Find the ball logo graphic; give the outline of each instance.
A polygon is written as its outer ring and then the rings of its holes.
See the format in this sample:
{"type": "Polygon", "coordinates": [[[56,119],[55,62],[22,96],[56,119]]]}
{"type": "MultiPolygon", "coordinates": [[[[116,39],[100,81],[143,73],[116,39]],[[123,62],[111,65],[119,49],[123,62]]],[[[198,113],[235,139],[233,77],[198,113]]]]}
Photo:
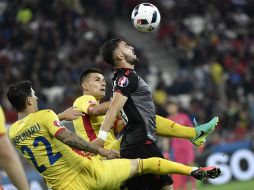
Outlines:
{"type": "Polygon", "coordinates": [[[142,32],[148,32],[152,31],[158,27],[161,19],[160,13],[157,7],[154,5],[150,3],[142,3],[138,5],[133,9],[131,16],[132,23],[136,29],[142,32]]]}
{"type": "Polygon", "coordinates": [[[127,77],[124,76],[122,77],[118,80],[118,86],[122,87],[126,87],[129,83],[129,81],[127,77]]]}

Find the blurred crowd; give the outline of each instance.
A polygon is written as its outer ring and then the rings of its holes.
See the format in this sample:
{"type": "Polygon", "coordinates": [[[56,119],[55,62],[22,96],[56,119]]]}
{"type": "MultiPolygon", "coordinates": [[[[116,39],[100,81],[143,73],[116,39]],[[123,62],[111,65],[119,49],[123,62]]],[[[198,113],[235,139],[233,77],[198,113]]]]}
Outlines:
{"type": "MultiPolygon", "coordinates": [[[[175,99],[182,104],[183,111],[189,115],[191,119],[195,118],[201,123],[206,121],[215,115],[219,115],[221,120],[217,136],[213,139],[214,143],[236,140],[244,138],[249,134],[253,133],[254,119],[254,28],[253,16],[254,0],[209,0],[205,1],[201,0],[192,1],[188,0],[162,0],[160,1],[149,1],[157,5],[162,15],[161,25],[156,34],[159,43],[170,51],[174,51],[178,65],[176,76],[169,86],[161,77],[154,92],[158,114],[165,116],[169,115],[165,106],[167,102],[175,99]]],[[[58,112],[70,106],[75,98],[81,93],[78,85],[79,75],[84,69],[91,67],[99,67],[105,74],[109,86],[106,99],[110,96],[111,88],[110,79],[113,70],[103,62],[99,54],[99,47],[107,39],[121,35],[121,31],[115,31],[114,20],[120,20],[128,23],[130,11],[142,0],[96,0],[14,0],[10,1],[0,0],[0,102],[3,106],[9,123],[16,120],[16,114],[6,99],[5,94],[8,85],[16,81],[27,79],[32,81],[34,87],[38,93],[40,108],[51,108],[58,112]]],[[[137,51],[142,60],[137,69],[145,77],[150,73],[146,57],[141,50],[137,51]],[[142,67],[142,62],[146,62],[142,67]]]]}
{"type": "Polygon", "coordinates": [[[39,98],[39,106],[41,109],[46,108],[51,108],[58,112],[72,105],[75,98],[81,94],[79,86],[79,76],[84,69],[92,67],[98,67],[103,70],[109,84],[107,99],[110,95],[111,89],[110,79],[112,72],[111,68],[104,63],[99,54],[99,48],[106,39],[117,36],[114,33],[114,11],[111,11],[115,5],[114,1],[104,0],[95,1],[87,0],[21,0],[3,1],[0,1],[0,98],[0,102],[4,108],[8,124],[16,120],[16,114],[6,99],[5,92],[10,84],[20,80],[31,80],[39,98]]]}
{"type": "MultiPolygon", "coordinates": [[[[197,0],[193,1],[187,0],[71,0],[0,0],[0,103],[4,108],[8,125],[17,120],[16,113],[6,99],[6,91],[9,85],[19,80],[31,80],[39,98],[39,105],[41,109],[50,108],[57,112],[62,111],[72,105],[73,101],[81,94],[79,83],[79,76],[84,69],[92,67],[98,67],[104,72],[107,82],[107,91],[105,99],[109,99],[112,92],[111,76],[113,70],[102,60],[99,51],[100,45],[109,38],[118,37],[125,38],[115,28],[115,21],[130,22],[130,13],[135,6],[142,2],[150,2],[158,6],[162,16],[160,28],[151,36],[157,38],[158,44],[174,55],[177,62],[177,70],[171,83],[165,80],[163,71],[159,70],[157,78],[158,83],[153,93],[158,114],[169,118],[177,122],[191,127],[194,117],[200,123],[206,122],[216,115],[220,117],[219,127],[209,140],[208,145],[230,142],[254,137],[254,0],[197,0]]],[[[164,139],[161,147],[163,151],[168,152],[169,145],[174,152],[170,158],[183,163],[192,164],[198,154],[190,142],[173,139],[169,141],[164,139]]],[[[146,54],[140,49],[135,48],[141,61],[136,68],[139,74],[145,79],[149,77],[150,71],[149,63],[146,54]]],[[[188,179],[174,176],[175,184],[180,188],[188,179]]],[[[197,186],[192,182],[193,189],[197,186]]]]}
{"type": "MultiPolygon", "coordinates": [[[[164,0],[159,4],[162,15],[162,21],[161,26],[157,34],[158,41],[169,50],[175,52],[178,68],[177,75],[171,85],[165,85],[162,79],[155,92],[161,94],[165,93],[167,97],[178,97],[178,101],[183,102],[187,100],[187,104],[182,105],[186,112],[193,118],[195,117],[200,123],[208,120],[215,115],[219,115],[221,120],[219,129],[213,139],[213,143],[229,142],[253,137],[254,127],[254,11],[254,0],[209,0],[205,1],[199,0],[194,1],[182,0],[164,0]]],[[[158,98],[160,105],[164,105],[167,99],[162,102],[160,96],[158,98]]]]}

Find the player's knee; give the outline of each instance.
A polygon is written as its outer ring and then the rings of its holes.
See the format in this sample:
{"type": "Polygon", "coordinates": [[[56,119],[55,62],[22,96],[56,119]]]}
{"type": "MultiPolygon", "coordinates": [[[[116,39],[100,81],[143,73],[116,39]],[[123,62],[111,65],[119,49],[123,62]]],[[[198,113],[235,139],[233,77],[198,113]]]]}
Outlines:
{"type": "Polygon", "coordinates": [[[131,160],[130,174],[129,178],[130,177],[132,177],[138,174],[139,172],[139,160],[137,159],[131,159],[130,162],[131,160]]]}

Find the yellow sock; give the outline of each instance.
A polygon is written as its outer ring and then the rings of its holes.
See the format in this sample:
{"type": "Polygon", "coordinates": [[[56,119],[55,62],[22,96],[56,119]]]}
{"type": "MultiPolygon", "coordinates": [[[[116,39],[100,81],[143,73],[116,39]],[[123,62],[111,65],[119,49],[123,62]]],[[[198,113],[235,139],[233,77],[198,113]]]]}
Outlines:
{"type": "Polygon", "coordinates": [[[176,174],[191,175],[192,170],[193,172],[194,167],[190,167],[182,164],[170,161],[165,159],[154,157],[146,159],[140,159],[139,162],[139,174],[153,173],[154,174],[161,175],[172,174],[176,174]]]}
{"type": "Polygon", "coordinates": [[[196,134],[195,128],[183,126],[174,122],[171,120],[164,118],[160,116],[156,115],[156,128],[157,128],[156,132],[158,136],[167,137],[175,137],[189,139],[193,138],[197,135],[196,134]]]}

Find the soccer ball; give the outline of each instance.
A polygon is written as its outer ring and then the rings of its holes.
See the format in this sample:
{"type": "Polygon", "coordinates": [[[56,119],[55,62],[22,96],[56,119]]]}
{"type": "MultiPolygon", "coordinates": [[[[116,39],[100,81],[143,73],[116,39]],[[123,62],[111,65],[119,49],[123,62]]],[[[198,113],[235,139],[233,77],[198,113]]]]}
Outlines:
{"type": "Polygon", "coordinates": [[[143,3],[138,5],[133,9],[132,13],[131,18],[133,24],[136,29],[142,32],[149,32],[153,30],[158,27],[159,24],[161,19],[160,13],[156,6],[150,3],[143,3]]]}

